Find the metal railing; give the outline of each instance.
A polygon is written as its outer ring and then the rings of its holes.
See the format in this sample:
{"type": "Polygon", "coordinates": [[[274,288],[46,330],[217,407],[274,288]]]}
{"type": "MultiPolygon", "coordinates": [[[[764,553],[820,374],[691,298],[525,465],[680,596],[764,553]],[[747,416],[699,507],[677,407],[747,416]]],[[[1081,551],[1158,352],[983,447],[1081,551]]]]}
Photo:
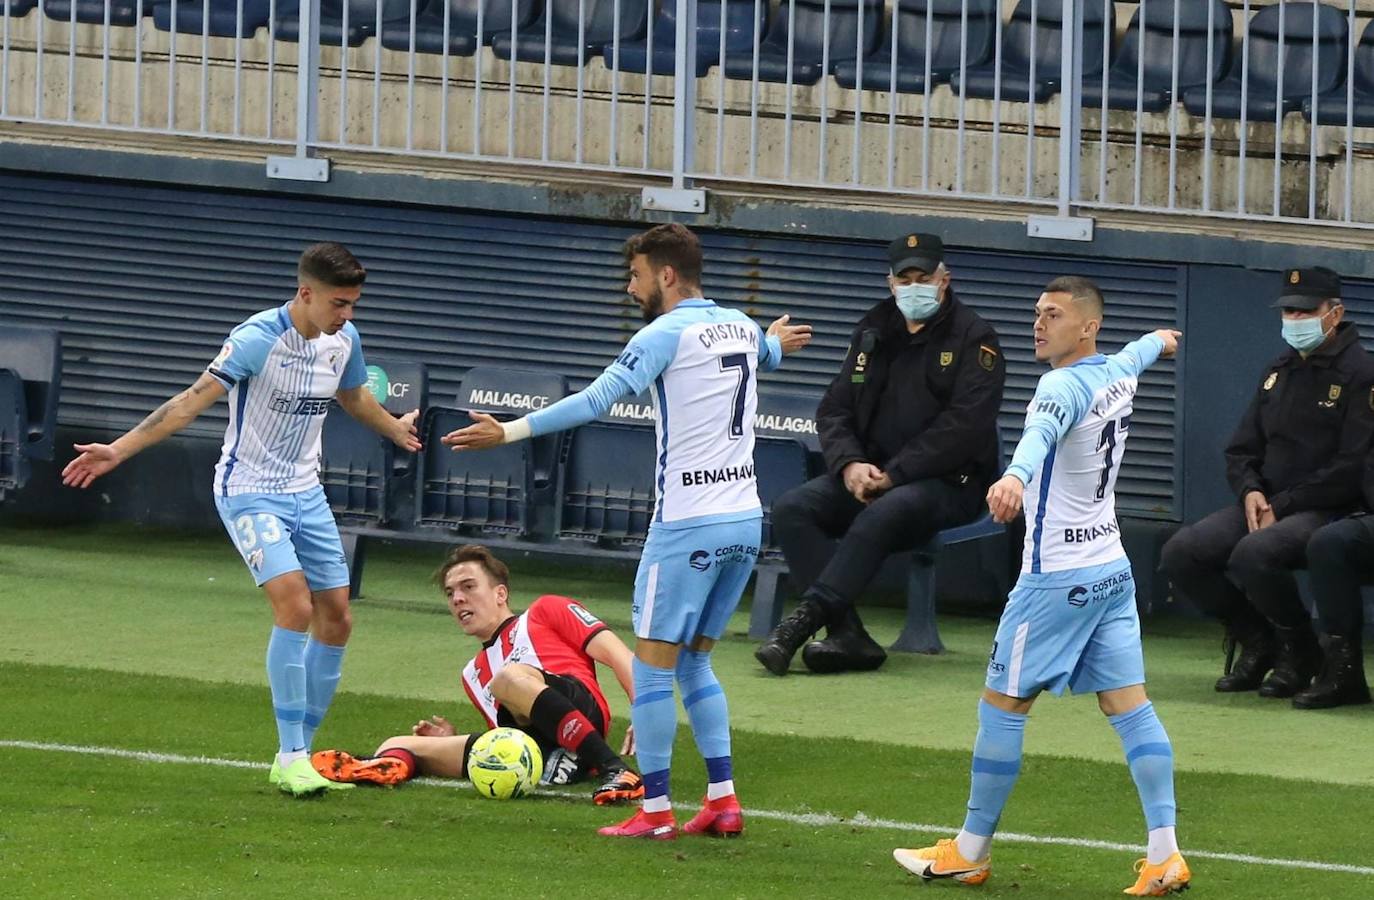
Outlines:
{"type": "Polygon", "coordinates": [[[324,177],[316,155],[343,150],[645,176],[664,185],[671,205],[702,183],[741,183],[829,191],[1015,203],[1048,215],[1037,234],[1084,238],[1079,212],[1126,210],[1367,227],[1374,223],[1367,127],[1374,127],[1374,30],[1365,42],[1369,0],[1325,3],[1194,0],[521,0],[304,0],[298,9],[284,0],[58,0],[0,0],[0,121],[251,142],[289,150],[272,173],[285,177],[324,177]]]}

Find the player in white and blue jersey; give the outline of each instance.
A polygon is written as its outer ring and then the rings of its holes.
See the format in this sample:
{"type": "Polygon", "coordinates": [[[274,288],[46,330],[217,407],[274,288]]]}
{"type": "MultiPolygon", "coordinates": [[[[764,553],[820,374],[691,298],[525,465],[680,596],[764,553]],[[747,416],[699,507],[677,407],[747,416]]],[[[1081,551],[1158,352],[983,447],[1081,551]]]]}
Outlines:
{"type": "Polygon", "coordinates": [[[747,316],[704,298],[701,288],[702,254],[697,237],[681,225],[661,225],[630,239],[623,250],[631,273],[628,288],[649,323],[630,340],[625,350],[586,390],[508,424],[474,412],[475,424],[442,439],[454,449],[476,449],[575,427],[604,415],[617,400],[651,388],[656,422],[656,507],[635,582],[633,616],[636,637],[632,723],[645,790],[643,806],[630,820],[600,830],[604,835],[671,839],[678,833],[669,798],[669,766],[677,720],[673,694],[675,680],[709,776],[703,810],[683,827],[688,834],[738,835],[744,825],[734,787],[726,700],[710,663],[710,653],[736,607],[758,556],[762,518],[753,460],[757,371],[777,368],[783,355],[801,349],[810,341],[811,327],[790,325],[784,315],[765,332],[747,316]]]}
{"type": "Polygon", "coordinates": [[[213,483],[214,499],[223,523],[258,586],[262,587],[275,616],[265,660],[280,743],[269,779],[285,792],[300,797],[341,786],[320,776],[310,764],[310,743],[334,695],[350,630],[349,575],[338,531],[318,478],[320,437],[323,420],[332,399],[365,425],[408,451],[420,449],[414,425],[418,410],[398,419],[390,416],[368,390],[360,338],[351,321],[367,273],[350,252],[337,243],[311,245],[299,259],[297,294],[286,305],[259,313],[232,330],[217,357],[191,387],[162,405],[139,425],[110,444],[75,444],[80,455],[62,471],[65,485],[84,488],[132,456],[181,430],[227,392],[230,408],[229,424],[213,483]]]}
{"type": "Polygon", "coordinates": [[[1008,523],[1025,509],[1026,531],[1022,570],[1002,615],[992,649],[973,754],[970,797],[964,826],[956,837],[923,849],[893,851],[898,864],[926,879],[945,878],[976,885],[988,879],[991,838],[1020,770],[1024,729],[1033,702],[1042,691],[1096,692],[1100,707],[1120,737],[1149,827],[1147,857],[1137,863],[1138,881],[1124,893],[1152,897],[1187,888],[1191,875],[1176,843],[1172,747],[1147,695],[1132,571],[1122,545],[1114,505],[1114,488],[1129,432],[1138,377],[1160,357],[1174,356],[1181,333],[1166,329],[1147,334],[1109,357],[1096,352],[1104,305],[1100,290],[1088,279],[1067,276],[1050,282],[1036,304],[1035,355],[1053,369],[1041,378],[1027,411],[1024,432],[1005,474],[987,493],[993,519],[1008,523]]]}

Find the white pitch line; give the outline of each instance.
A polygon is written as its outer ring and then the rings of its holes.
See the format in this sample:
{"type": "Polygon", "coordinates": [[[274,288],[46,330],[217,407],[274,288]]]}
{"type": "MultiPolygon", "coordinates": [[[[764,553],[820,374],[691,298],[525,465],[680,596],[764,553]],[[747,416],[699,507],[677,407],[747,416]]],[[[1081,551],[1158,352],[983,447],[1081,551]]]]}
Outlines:
{"type": "MultiPolygon", "coordinates": [[[[0,748],[106,756],[145,762],[201,765],[232,768],[266,770],[269,764],[251,761],[201,756],[192,756],[117,748],[17,740],[0,740],[0,748]]],[[[775,810],[747,808],[748,817],[813,827],[832,827],[843,826],[922,833],[952,834],[958,831],[957,827],[919,823],[872,817],[860,812],[848,818],[826,813],[811,812],[797,813],[775,810]]],[[[1374,867],[1296,859],[1274,858],[1245,854],[1189,849],[1187,857],[1296,869],[1374,876],[1374,867]]],[[[1032,835],[999,831],[995,840],[1002,842],[1064,846],[1142,854],[1145,849],[1140,845],[1080,838],[1032,835]]],[[[413,783],[450,789],[470,789],[470,782],[452,779],[418,778],[413,783]]],[[[540,794],[581,801],[585,794],[544,787],[540,794]]],[[[676,809],[696,810],[695,803],[673,803],[676,809]]]]}

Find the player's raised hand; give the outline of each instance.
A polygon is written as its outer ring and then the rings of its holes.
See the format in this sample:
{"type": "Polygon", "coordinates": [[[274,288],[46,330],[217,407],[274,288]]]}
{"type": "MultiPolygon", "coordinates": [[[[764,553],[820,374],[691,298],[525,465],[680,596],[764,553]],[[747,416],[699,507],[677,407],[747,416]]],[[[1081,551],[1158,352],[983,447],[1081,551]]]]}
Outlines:
{"type": "Polygon", "coordinates": [[[1006,475],[992,485],[987,494],[987,503],[993,519],[996,523],[1005,524],[1011,522],[1022,512],[1024,485],[1019,479],[1012,475],[1006,475]]]}
{"type": "Polygon", "coordinates": [[[1174,329],[1159,329],[1152,333],[1160,338],[1164,344],[1164,348],[1160,353],[1161,358],[1171,358],[1176,355],[1179,342],[1182,337],[1182,332],[1174,329]]]}
{"type": "Polygon", "coordinates": [[[412,452],[420,451],[423,445],[418,436],[417,423],[420,412],[418,408],[396,419],[396,429],[390,437],[393,442],[402,449],[412,452]]]}
{"type": "Polygon", "coordinates": [[[436,715],[429,718],[418,721],[412,729],[413,735],[432,737],[444,737],[456,735],[456,731],[453,725],[444,717],[436,715]]]}
{"type": "Polygon", "coordinates": [[[500,423],[493,417],[487,414],[474,411],[469,413],[475,424],[453,431],[441,438],[441,443],[453,450],[483,449],[503,444],[505,432],[500,423]]]}
{"type": "Polygon", "coordinates": [[[630,755],[635,755],[636,751],[636,745],[633,726],[631,723],[627,728],[623,742],[619,753],[621,756],[630,755]]]}
{"type": "Polygon", "coordinates": [[[784,355],[797,352],[809,344],[812,338],[813,329],[811,325],[790,325],[790,315],[786,314],[771,323],[767,331],[767,336],[778,336],[784,355]]]}
{"type": "Polygon", "coordinates": [[[73,445],[80,455],[66,465],[61,474],[63,485],[85,489],[97,478],[116,468],[123,460],[118,452],[109,444],[92,443],[83,445],[77,444],[73,445]]]}

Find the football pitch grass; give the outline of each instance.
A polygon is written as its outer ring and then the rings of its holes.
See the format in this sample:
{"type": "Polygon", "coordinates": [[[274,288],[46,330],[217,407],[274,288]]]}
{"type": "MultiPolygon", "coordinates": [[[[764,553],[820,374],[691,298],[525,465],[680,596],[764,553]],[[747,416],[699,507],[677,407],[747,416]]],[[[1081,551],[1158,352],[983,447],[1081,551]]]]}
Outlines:
{"type": "MultiPolygon", "coordinates": [[[[505,803],[481,799],[458,783],[418,783],[293,801],[266,784],[266,768],[276,744],[262,662],[270,622],[264,603],[223,536],[112,527],[51,529],[0,527],[0,827],[0,897],[251,897],[456,895],[577,897],[906,896],[926,890],[967,897],[1116,897],[1129,882],[1145,826],[1117,739],[1089,697],[1040,700],[1027,729],[1025,764],[994,848],[992,879],[980,888],[920,883],[891,862],[890,851],[952,834],[962,819],[977,697],[993,629],[991,620],[941,618],[948,653],[937,658],[897,655],[876,675],[771,678],[754,663],[743,610],[716,655],[734,720],[735,760],[748,831],[737,842],[682,838],[673,843],[613,841],[594,832],[624,813],[595,808],[582,785],[505,803]]],[[[1196,898],[1365,898],[1374,895],[1374,707],[1299,713],[1281,703],[1211,692],[1221,656],[1215,627],[1167,618],[1145,622],[1149,687],[1178,753],[1179,836],[1193,869],[1196,898]]],[[[426,714],[446,714],[461,730],[480,727],[456,676],[477,645],[454,627],[430,578],[438,547],[373,547],[340,692],[315,744],[366,752],[426,714]]],[[[628,636],[630,575],[515,561],[512,604],[519,609],[540,593],[568,593],[628,636]]],[[[684,723],[675,745],[674,800],[693,807],[703,791],[704,770],[684,723]]],[[[896,636],[900,611],[875,609],[868,616],[880,641],[896,636]]],[[[626,704],[608,671],[601,673],[621,731],[626,704]]]]}

